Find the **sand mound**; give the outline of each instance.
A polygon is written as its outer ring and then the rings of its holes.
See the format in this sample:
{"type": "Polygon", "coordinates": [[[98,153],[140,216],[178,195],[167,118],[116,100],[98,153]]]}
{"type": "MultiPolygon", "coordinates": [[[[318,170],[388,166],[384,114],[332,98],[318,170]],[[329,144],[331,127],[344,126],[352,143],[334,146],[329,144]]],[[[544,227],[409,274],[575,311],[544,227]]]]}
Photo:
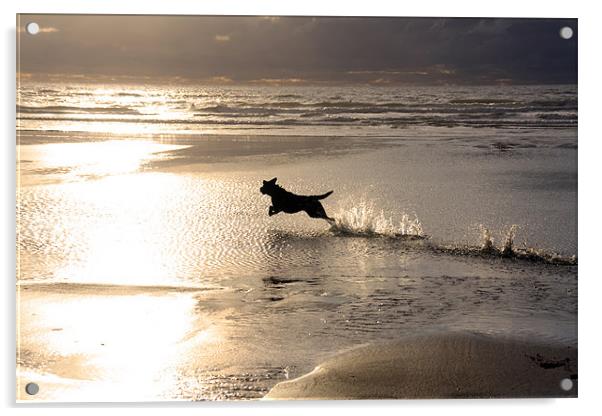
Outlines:
{"type": "Polygon", "coordinates": [[[294,380],[279,383],[266,395],[265,399],[324,399],[451,398],[520,397],[577,397],[577,350],[573,347],[556,347],[467,333],[448,334],[414,337],[390,343],[361,347],[339,355],[321,364],[310,373],[294,380]],[[562,379],[570,379],[573,387],[567,392],[560,387],[562,379]]]}

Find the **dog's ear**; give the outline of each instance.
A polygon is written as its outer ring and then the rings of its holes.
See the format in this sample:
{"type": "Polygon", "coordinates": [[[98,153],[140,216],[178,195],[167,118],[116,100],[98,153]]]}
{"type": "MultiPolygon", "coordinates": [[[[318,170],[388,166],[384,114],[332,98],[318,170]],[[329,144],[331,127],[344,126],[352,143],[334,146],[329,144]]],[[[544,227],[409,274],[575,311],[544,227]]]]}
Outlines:
{"type": "Polygon", "coordinates": [[[275,178],[274,178],[269,181],[268,182],[268,183],[275,184],[277,180],[276,176],[275,178]]]}

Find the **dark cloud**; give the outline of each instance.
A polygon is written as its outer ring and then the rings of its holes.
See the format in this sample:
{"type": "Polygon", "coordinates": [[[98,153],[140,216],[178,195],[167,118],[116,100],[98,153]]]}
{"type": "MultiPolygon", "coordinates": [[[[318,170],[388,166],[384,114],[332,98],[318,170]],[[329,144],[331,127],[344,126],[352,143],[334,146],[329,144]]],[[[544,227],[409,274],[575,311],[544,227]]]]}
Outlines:
{"type": "Polygon", "coordinates": [[[575,83],[577,75],[577,19],[378,18],[246,17],[156,16],[20,15],[20,72],[37,76],[58,76],[111,77],[206,80],[234,82],[255,82],[259,81],[296,82],[449,83],[575,83]],[[44,31],[34,37],[21,31],[24,24],[36,21],[44,31]],[[563,40],[558,33],[562,26],[571,26],[576,34],[571,40],[563,40]]]}

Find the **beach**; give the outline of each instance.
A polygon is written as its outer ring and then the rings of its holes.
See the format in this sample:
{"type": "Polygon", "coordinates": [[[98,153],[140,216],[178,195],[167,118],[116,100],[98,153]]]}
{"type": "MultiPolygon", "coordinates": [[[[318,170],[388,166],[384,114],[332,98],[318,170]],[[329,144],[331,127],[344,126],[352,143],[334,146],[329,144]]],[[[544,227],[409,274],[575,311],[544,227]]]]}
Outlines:
{"type": "Polygon", "coordinates": [[[577,397],[576,379],[577,357],[576,349],[569,347],[562,348],[465,333],[450,333],[431,336],[408,338],[392,343],[359,348],[337,356],[321,364],[310,373],[294,380],[279,383],[264,398],[271,400],[279,399],[296,400],[385,399],[481,398],[577,397]],[[565,384],[567,391],[560,386],[563,379],[565,384]]]}
{"type": "Polygon", "coordinates": [[[228,90],[226,104],[196,102],[212,95],[158,86],[148,91],[104,88],[96,98],[95,120],[82,121],[69,97],[95,93],[89,85],[75,90],[48,92],[57,102],[41,110],[37,102],[25,102],[18,136],[17,257],[17,398],[23,401],[70,401],[203,400],[478,397],[574,397],[577,393],[577,145],[573,86],[510,88],[499,102],[483,102],[476,89],[433,89],[407,92],[417,102],[408,108],[388,104],[382,113],[368,113],[404,91],[312,89],[309,93],[266,89],[228,90]],[[321,203],[336,223],[312,219],[305,214],[268,216],[269,198],[258,191],[263,181],[276,177],[286,190],[305,195],[335,192],[321,203]],[[186,112],[166,122],[151,114],[139,116],[148,97],[163,97],[186,112]],[[382,116],[396,110],[413,122],[393,125],[382,116]],[[40,393],[30,397],[22,389],[29,382],[39,383],[40,393]],[[559,387],[565,377],[575,384],[568,392],[559,387]],[[329,118],[355,115],[356,121],[319,120],[329,118]],[[130,127],[118,134],[107,132],[116,125],[130,127]],[[198,126],[188,118],[214,120],[198,126]]]}

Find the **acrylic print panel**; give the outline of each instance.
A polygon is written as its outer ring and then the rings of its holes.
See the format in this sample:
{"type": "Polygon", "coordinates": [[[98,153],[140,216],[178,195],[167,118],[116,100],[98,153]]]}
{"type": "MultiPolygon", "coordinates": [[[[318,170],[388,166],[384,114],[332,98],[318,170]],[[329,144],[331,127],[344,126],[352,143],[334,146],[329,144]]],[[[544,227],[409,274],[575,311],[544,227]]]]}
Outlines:
{"type": "Polygon", "coordinates": [[[52,15],[22,15],[18,16],[17,141],[17,400],[26,401],[240,400],[531,397],[577,397],[577,23],[576,19],[402,18],[52,15]],[[28,23],[37,23],[36,34],[28,33],[28,23]]]}

